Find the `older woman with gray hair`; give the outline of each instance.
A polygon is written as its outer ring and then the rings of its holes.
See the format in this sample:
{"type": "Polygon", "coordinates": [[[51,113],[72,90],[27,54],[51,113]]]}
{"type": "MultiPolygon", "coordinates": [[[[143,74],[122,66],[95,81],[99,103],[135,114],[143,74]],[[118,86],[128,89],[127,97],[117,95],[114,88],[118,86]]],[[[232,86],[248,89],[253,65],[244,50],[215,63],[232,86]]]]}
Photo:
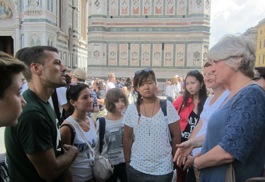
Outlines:
{"type": "Polygon", "coordinates": [[[202,155],[194,159],[194,169],[201,170],[200,181],[206,181],[225,182],[228,167],[231,163],[235,172],[235,177],[236,181],[242,182],[249,178],[254,177],[262,176],[265,158],[265,94],[263,89],[252,80],[254,75],[253,71],[255,59],[255,49],[253,43],[243,37],[228,35],[209,50],[208,55],[210,61],[214,66],[214,70],[217,81],[230,90],[230,94],[219,110],[213,113],[209,120],[206,137],[202,149],[202,155]]]}

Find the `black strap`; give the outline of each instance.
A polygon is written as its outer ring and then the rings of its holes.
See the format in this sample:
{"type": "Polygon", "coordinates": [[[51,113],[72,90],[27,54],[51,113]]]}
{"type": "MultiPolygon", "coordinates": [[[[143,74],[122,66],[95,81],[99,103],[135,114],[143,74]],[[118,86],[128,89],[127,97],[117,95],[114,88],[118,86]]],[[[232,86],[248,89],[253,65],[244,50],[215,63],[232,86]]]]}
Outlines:
{"type": "Polygon", "coordinates": [[[160,106],[162,111],[165,117],[166,115],[167,117],[167,101],[166,100],[162,100],[161,98],[160,102],[160,106]]]}
{"type": "Polygon", "coordinates": [[[66,126],[70,128],[71,134],[71,146],[73,144],[75,136],[75,131],[73,129],[72,125],[68,124],[62,124],[61,127],[66,126]]]}
{"type": "Polygon", "coordinates": [[[98,118],[99,122],[99,143],[100,141],[99,152],[101,155],[102,151],[102,150],[104,142],[105,128],[106,122],[104,117],[100,117],[98,118]]]}
{"type": "Polygon", "coordinates": [[[58,121],[60,121],[60,118],[61,114],[59,109],[58,98],[57,93],[55,88],[54,91],[52,95],[52,97],[53,107],[57,117],[58,121]]]}

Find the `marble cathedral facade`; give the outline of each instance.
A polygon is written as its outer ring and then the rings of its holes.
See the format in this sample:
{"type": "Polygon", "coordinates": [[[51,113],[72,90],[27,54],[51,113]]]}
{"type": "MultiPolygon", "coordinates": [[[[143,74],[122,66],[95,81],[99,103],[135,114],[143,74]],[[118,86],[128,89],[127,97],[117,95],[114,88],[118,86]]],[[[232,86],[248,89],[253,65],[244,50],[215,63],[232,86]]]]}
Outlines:
{"type": "Polygon", "coordinates": [[[59,51],[60,56],[63,62],[70,70],[76,67],[87,68],[87,52],[88,48],[87,29],[88,21],[87,23],[88,9],[88,0],[0,0],[0,50],[13,54],[22,47],[27,47],[39,45],[48,45],[56,47],[59,51]]]}
{"type": "Polygon", "coordinates": [[[99,77],[104,77],[110,72],[114,72],[119,77],[124,77],[133,76],[134,71],[147,67],[151,67],[156,71],[157,77],[162,79],[169,78],[177,74],[183,76],[191,69],[201,69],[205,62],[209,44],[210,26],[210,14],[211,0],[89,0],[88,5],[88,36],[88,71],[92,76],[99,77]]]}

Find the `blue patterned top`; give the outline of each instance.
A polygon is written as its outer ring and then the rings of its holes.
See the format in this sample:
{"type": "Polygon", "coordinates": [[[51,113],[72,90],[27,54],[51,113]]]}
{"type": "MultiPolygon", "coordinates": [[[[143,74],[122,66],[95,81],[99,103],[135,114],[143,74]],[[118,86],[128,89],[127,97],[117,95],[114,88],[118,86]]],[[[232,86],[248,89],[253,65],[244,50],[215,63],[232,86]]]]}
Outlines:
{"type": "MultiPolygon", "coordinates": [[[[210,117],[205,140],[202,149],[203,154],[215,147],[216,145],[220,145],[223,149],[232,155],[235,159],[233,166],[235,170],[236,177],[236,181],[244,181],[251,177],[262,176],[265,158],[265,93],[263,89],[256,84],[251,84],[241,90],[226,103],[210,117]]],[[[200,177],[200,181],[206,182],[210,181],[221,182],[225,181],[226,171],[228,165],[221,165],[203,169],[200,177]]]]}

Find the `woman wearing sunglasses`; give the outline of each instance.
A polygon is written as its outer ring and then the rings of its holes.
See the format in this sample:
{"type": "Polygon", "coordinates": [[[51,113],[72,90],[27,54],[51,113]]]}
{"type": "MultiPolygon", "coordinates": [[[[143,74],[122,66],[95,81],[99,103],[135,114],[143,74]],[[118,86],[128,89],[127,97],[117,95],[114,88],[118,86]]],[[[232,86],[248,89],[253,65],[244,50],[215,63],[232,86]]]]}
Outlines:
{"type": "Polygon", "coordinates": [[[160,99],[156,96],[157,90],[157,84],[155,74],[151,69],[144,69],[136,72],[133,82],[134,89],[138,92],[137,101],[129,106],[124,117],[123,121],[125,125],[124,128],[124,135],[123,144],[125,160],[127,167],[128,180],[131,182],[143,182],[147,181],[160,182],[170,182],[172,179],[173,171],[172,154],[176,149],[175,145],[180,142],[180,135],[179,116],[171,103],[167,100],[167,116],[164,115],[160,105],[160,99]]]}

